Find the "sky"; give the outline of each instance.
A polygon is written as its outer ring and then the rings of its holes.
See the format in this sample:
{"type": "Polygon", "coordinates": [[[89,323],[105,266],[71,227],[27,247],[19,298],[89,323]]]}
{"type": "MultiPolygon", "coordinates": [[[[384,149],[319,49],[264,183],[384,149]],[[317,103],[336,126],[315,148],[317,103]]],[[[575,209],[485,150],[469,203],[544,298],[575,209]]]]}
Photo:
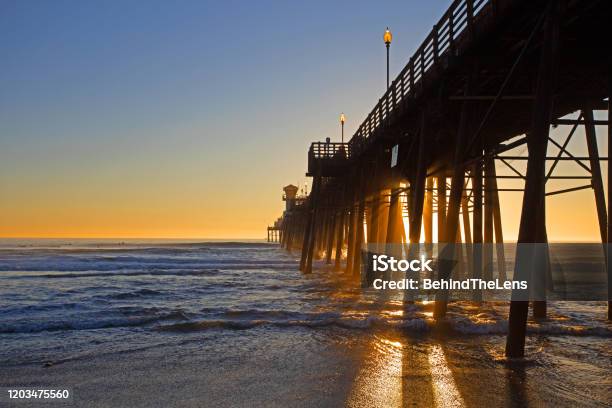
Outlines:
{"type": "MultiPolygon", "coordinates": [[[[417,0],[388,1],[383,4],[364,1],[337,2],[209,1],[0,1],[0,6],[0,163],[0,237],[227,238],[265,238],[265,227],[283,212],[282,187],[290,183],[304,185],[308,148],[312,140],[339,139],[339,112],[347,114],[346,135],[352,134],[382,94],[385,86],[385,47],[381,36],[388,25],[394,36],[391,52],[391,75],[398,73],[451,1],[426,2],[417,0]]],[[[553,214],[563,214],[563,208],[577,205],[590,208],[574,226],[557,227],[558,215],[551,217],[551,238],[597,240],[597,230],[591,190],[574,194],[559,211],[551,204],[553,214]]],[[[502,201],[502,210],[508,213],[505,227],[509,238],[516,235],[520,197],[502,201]]]]}

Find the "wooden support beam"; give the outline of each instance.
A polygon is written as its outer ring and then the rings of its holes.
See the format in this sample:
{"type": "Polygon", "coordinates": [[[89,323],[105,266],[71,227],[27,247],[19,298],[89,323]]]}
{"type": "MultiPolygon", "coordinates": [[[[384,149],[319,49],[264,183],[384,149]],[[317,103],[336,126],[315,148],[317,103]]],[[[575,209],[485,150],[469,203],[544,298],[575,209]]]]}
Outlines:
{"type": "MultiPolygon", "coordinates": [[[[451,188],[448,206],[448,215],[446,211],[446,177],[437,177],[438,194],[437,198],[438,204],[438,227],[439,261],[440,265],[439,272],[439,279],[449,279],[455,264],[453,261],[458,260],[458,253],[462,249],[454,244],[460,241],[459,216],[465,183],[464,152],[464,144],[467,140],[468,118],[469,114],[467,101],[462,106],[456,138],[451,183],[451,188]],[[448,242],[450,245],[442,245],[441,242],[448,242]]],[[[437,293],[434,310],[434,318],[438,319],[446,316],[448,297],[448,290],[442,290],[437,293]]],[[[465,95],[469,94],[471,77],[465,87],[465,95]]]]}
{"type": "Polygon", "coordinates": [[[417,164],[417,170],[411,186],[412,204],[412,212],[409,229],[410,227],[409,239],[411,244],[418,244],[420,240],[422,220],[425,188],[425,183],[427,171],[426,144],[427,142],[425,136],[425,112],[422,112],[421,123],[421,127],[419,137],[417,164]]]}
{"type": "Polygon", "coordinates": [[[280,244],[281,248],[285,248],[287,236],[286,230],[287,232],[289,215],[287,212],[283,218],[283,220],[281,226],[281,231],[283,232],[280,237],[280,244]]]}
{"type": "Polygon", "coordinates": [[[361,271],[361,249],[364,242],[364,223],[365,203],[366,199],[365,194],[365,188],[363,188],[361,194],[358,207],[356,219],[356,236],[353,254],[352,275],[355,276],[359,276],[361,271]]]}
{"type": "Polygon", "coordinates": [[[340,217],[334,212],[329,216],[330,220],[328,227],[327,235],[326,240],[327,240],[326,255],[326,264],[331,264],[332,254],[334,244],[336,236],[335,232],[337,228],[337,224],[340,217]]]}
{"type": "Polygon", "coordinates": [[[591,120],[587,122],[586,118],[584,119],[561,119],[551,120],[551,124],[555,126],[560,125],[602,125],[607,126],[609,122],[606,120],[593,120],[591,117],[591,120]]]}
{"type": "Polygon", "coordinates": [[[301,249],[304,245],[306,236],[307,220],[307,213],[305,212],[302,216],[300,222],[300,227],[299,234],[300,232],[299,239],[299,245],[301,249]]]}
{"type": "MultiPolygon", "coordinates": [[[[586,161],[591,159],[587,156],[573,156],[573,155],[569,157],[543,157],[542,160],[546,160],[575,161],[586,161]]],[[[525,156],[496,156],[495,159],[516,160],[521,160],[526,161],[530,159],[525,156]]],[[[608,157],[599,157],[598,160],[601,161],[608,161],[608,157]]],[[[553,144],[557,144],[554,141],[553,144]]]]}
{"type": "MultiPolygon", "coordinates": [[[[377,188],[372,195],[372,199],[369,208],[369,215],[367,221],[367,243],[369,244],[377,242],[379,222],[380,206],[380,193],[377,188]]],[[[378,179],[375,182],[376,187],[378,187],[378,179]]]]}
{"type": "MultiPolygon", "coordinates": [[[[547,315],[546,289],[552,288],[552,279],[549,255],[547,233],[545,223],[540,223],[537,225],[538,231],[537,243],[538,247],[535,252],[534,267],[534,271],[538,271],[538,275],[532,278],[532,287],[534,287],[534,291],[544,298],[532,301],[532,312],[534,319],[545,319],[547,315]]],[[[545,210],[545,199],[542,206],[545,210]]]]}
{"type": "Polygon", "coordinates": [[[485,176],[484,213],[484,234],[483,257],[484,271],[483,276],[485,280],[493,280],[493,195],[493,186],[492,184],[494,172],[494,162],[492,158],[487,157],[484,164],[485,176]]]}
{"type": "Polygon", "coordinates": [[[342,209],[339,214],[339,217],[336,230],[336,242],[335,257],[334,270],[339,271],[341,267],[342,251],[344,241],[345,221],[347,217],[347,213],[346,210],[342,209]]]}
{"type": "MultiPolygon", "coordinates": [[[[608,276],[608,296],[610,299],[610,279],[612,275],[609,265],[610,261],[608,252],[609,242],[609,223],[608,219],[609,215],[610,204],[608,201],[608,210],[606,207],[602,176],[600,165],[598,159],[598,149],[596,136],[595,123],[592,110],[588,109],[582,111],[585,125],[585,132],[590,159],[590,163],[592,179],[592,184],[594,191],[601,239],[604,247],[604,254],[608,276]]],[[[608,318],[610,318],[610,300],[608,303],[608,318]]],[[[608,123],[608,141],[610,141],[610,127],[608,123]]],[[[610,176],[610,167],[608,164],[608,176],[610,176]]],[[[610,200],[610,194],[608,191],[608,200],[610,200]]]]}
{"type": "Polygon", "coordinates": [[[321,187],[321,176],[318,175],[314,177],[313,184],[313,189],[311,193],[309,210],[310,214],[310,230],[307,234],[307,239],[304,245],[306,249],[305,264],[302,272],[311,274],[312,270],[313,253],[315,246],[315,241],[317,234],[318,225],[317,221],[320,191],[321,187]]]}
{"type": "MultiPolygon", "coordinates": [[[[566,148],[570,141],[578,126],[579,125],[574,125],[565,140],[562,146],[559,146],[551,137],[550,140],[560,149],[557,155],[557,159],[558,158],[562,157],[563,153],[567,151],[566,148]]],[[[558,163],[558,160],[555,160],[551,166],[546,176],[546,181],[553,177],[552,175],[554,170],[558,163]]],[[[582,118],[582,114],[581,116],[578,118],[582,118]]],[[[588,168],[587,171],[591,171],[588,168]]],[[[586,176],[589,178],[591,177],[586,176]]]]}
{"type": "Polygon", "coordinates": [[[507,279],[505,267],[505,253],[502,226],[502,222],[500,206],[499,193],[497,184],[496,169],[494,162],[491,168],[492,176],[491,186],[493,190],[492,192],[493,204],[493,217],[495,240],[495,247],[498,269],[498,276],[500,280],[504,281],[507,279]]]}
{"type": "Polygon", "coordinates": [[[588,184],[588,185],[579,186],[575,187],[558,190],[546,193],[546,196],[549,196],[561,194],[571,192],[592,188],[592,184],[588,184]]]}
{"type": "Polygon", "coordinates": [[[391,193],[388,216],[388,224],[386,230],[386,236],[385,240],[386,244],[401,244],[402,237],[401,236],[401,229],[403,229],[403,221],[401,217],[400,188],[395,188],[391,190],[391,193]]]}
{"type": "Polygon", "coordinates": [[[508,162],[502,158],[498,156],[496,158],[498,159],[511,170],[519,177],[523,179],[525,179],[525,176],[508,162]]]}
{"type": "Polygon", "coordinates": [[[463,223],[464,237],[465,246],[466,250],[467,264],[467,269],[466,273],[467,277],[473,277],[473,255],[472,236],[468,204],[468,197],[464,187],[464,191],[462,195],[461,206],[462,219],[463,223]]]}
{"type": "Polygon", "coordinates": [[[327,200],[324,204],[323,199],[328,198],[323,196],[319,193],[319,198],[318,213],[316,219],[316,229],[315,242],[314,259],[321,259],[320,255],[325,249],[326,239],[329,222],[329,218],[328,216],[329,212],[327,200]]]}
{"type": "MultiPolygon", "coordinates": [[[[523,199],[518,244],[536,244],[545,221],[544,203],[545,197],[545,162],[555,84],[554,82],[558,55],[559,17],[559,2],[550,2],[547,6],[542,47],[537,79],[531,130],[527,137],[529,159],[527,165],[525,189],[523,199]]],[[[511,301],[509,319],[509,330],[507,338],[505,353],[508,358],[524,357],[525,337],[529,302],[522,300],[511,301]]],[[[524,274],[529,271],[521,256],[516,257],[514,280],[531,280],[524,274]]]]}
{"type": "Polygon", "coordinates": [[[432,177],[428,177],[426,181],[426,187],[424,203],[423,216],[423,224],[425,239],[426,244],[433,244],[433,194],[434,180],[432,177]]]}
{"type": "Polygon", "coordinates": [[[288,245],[287,245],[290,238],[290,233],[292,225],[292,221],[291,220],[292,215],[289,211],[285,216],[283,220],[283,228],[284,230],[283,239],[281,243],[281,247],[285,249],[288,249],[288,245]]]}
{"type": "Polygon", "coordinates": [[[307,210],[305,216],[303,232],[301,235],[301,249],[300,268],[301,272],[305,270],[308,248],[308,244],[310,240],[310,236],[312,229],[312,217],[310,208],[311,204],[309,200],[305,205],[307,206],[307,210]]]}
{"type": "Polygon", "coordinates": [[[391,193],[388,189],[380,190],[380,205],[379,209],[378,226],[378,232],[376,242],[383,244],[386,242],[387,230],[389,219],[390,201],[390,197],[391,193]]]}
{"type": "Polygon", "coordinates": [[[298,234],[299,222],[298,216],[297,218],[295,214],[293,214],[290,219],[291,219],[291,222],[289,226],[289,231],[286,242],[286,247],[287,251],[291,251],[293,248],[296,234],[298,234]]]}
{"type": "Polygon", "coordinates": [[[446,189],[446,177],[436,177],[436,188],[437,196],[436,194],[437,204],[437,217],[438,237],[437,242],[442,243],[447,241],[446,232],[446,208],[447,204],[446,189]]]}
{"type": "MultiPolygon", "coordinates": [[[[607,206],[608,220],[606,238],[607,236],[606,244],[607,262],[606,266],[607,272],[607,284],[608,306],[608,320],[612,320],[612,264],[610,261],[610,241],[612,234],[612,223],[609,218],[612,218],[612,166],[608,165],[607,174],[607,181],[608,185],[607,192],[607,206]]],[[[612,121],[612,72],[609,72],[608,85],[608,121],[612,121]]],[[[608,123],[607,144],[609,149],[612,149],[612,127],[608,123]]]]}
{"type": "Polygon", "coordinates": [[[463,279],[465,275],[465,271],[463,257],[462,234],[461,228],[461,224],[459,221],[457,224],[457,232],[455,242],[455,252],[454,256],[457,263],[456,279],[463,279]]]}
{"type": "Polygon", "coordinates": [[[351,189],[352,189],[351,194],[352,195],[351,204],[349,208],[349,221],[347,243],[347,260],[345,273],[352,275],[353,269],[353,264],[357,231],[357,215],[359,196],[359,187],[361,184],[362,174],[358,173],[356,179],[352,184],[351,189]]]}
{"type": "MultiPolygon", "coordinates": [[[[610,238],[612,235],[612,230],[610,220],[612,217],[612,202],[611,197],[612,189],[612,167],[608,162],[608,222],[606,234],[607,239],[606,242],[606,246],[607,260],[606,267],[608,278],[608,320],[612,320],[612,263],[609,261],[610,257],[610,238]]],[[[612,144],[612,130],[610,130],[610,122],[612,122],[612,70],[609,65],[608,70],[608,150],[612,144]]]]}
{"type": "MultiPolygon", "coordinates": [[[[488,156],[495,156],[523,145],[526,143],[526,137],[522,137],[522,138],[506,144],[500,144],[490,149],[486,154],[488,156]]],[[[478,156],[478,157],[468,160],[463,164],[467,168],[474,164],[477,161],[482,160],[482,157],[478,156]]]]}
{"type": "MultiPolygon", "coordinates": [[[[482,210],[483,196],[483,190],[482,163],[483,162],[479,161],[474,164],[471,172],[472,180],[473,210],[472,220],[473,224],[472,230],[473,240],[473,278],[482,278],[482,254],[483,232],[483,214],[482,210]]],[[[473,301],[482,301],[482,294],[480,290],[475,290],[473,296],[473,301]]]]}
{"type": "MultiPolygon", "coordinates": [[[[593,118],[593,112],[589,109],[582,110],[582,116],[584,117],[586,141],[590,159],[590,164],[592,180],[591,182],[594,191],[596,208],[598,216],[600,236],[605,247],[607,240],[607,224],[608,224],[604,190],[600,164],[598,159],[599,157],[595,126],[593,118]]],[[[606,256],[606,252],[604,249],[604,256],[606,256]]]]}

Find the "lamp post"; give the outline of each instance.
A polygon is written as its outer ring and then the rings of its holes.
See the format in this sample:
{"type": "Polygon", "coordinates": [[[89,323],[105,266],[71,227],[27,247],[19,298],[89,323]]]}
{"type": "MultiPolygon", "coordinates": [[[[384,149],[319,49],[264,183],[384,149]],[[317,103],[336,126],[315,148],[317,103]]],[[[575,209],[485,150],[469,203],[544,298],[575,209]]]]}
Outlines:
{"type": "Polygon", "coordinates": [[[383,37],[386,46],[387,54],[387,89],[389,89],[389,52],[390,46],[392,39],[392,33],[390,32],[388,26],[383,37]]]}
{"type": "Polygon", "coordinates": [[[344,129],[345,117],[344,113],[341,113],[340,117],[341,129],[341,140],[343,144],[344,142],[344,129]]]}

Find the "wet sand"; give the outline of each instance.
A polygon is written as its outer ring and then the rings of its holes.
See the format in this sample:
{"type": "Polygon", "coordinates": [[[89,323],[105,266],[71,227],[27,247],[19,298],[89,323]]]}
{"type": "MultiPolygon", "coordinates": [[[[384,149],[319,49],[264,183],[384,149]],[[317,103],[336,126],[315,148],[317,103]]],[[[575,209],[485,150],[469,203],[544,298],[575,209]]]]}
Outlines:
{"type": "Polygon", "coordinates": [[[0,368],[0,376],[4,386],[42,385],[73,388],[74,406],[102,407],[201,406],[283,407],[290,406],[414,407],[523,406],[589,407],[608,406],[612,403],[610,371],[611,351],[599,338],[581,338],[579,342],[569,337],[530,336],[528,343],[529,358],[523,362],[509,363],[502,359],[504,336],[467,336],[440,339],[436,336],[408,337],[397,331],[363,332],[334,328],[325,331],[297,328],[281,332],[259,328],[223,335],[223,345],[215,340],[223,331],[195,334],[174,344],[107,356],[87,356],[44,367],[40,365],[0,368]]]}

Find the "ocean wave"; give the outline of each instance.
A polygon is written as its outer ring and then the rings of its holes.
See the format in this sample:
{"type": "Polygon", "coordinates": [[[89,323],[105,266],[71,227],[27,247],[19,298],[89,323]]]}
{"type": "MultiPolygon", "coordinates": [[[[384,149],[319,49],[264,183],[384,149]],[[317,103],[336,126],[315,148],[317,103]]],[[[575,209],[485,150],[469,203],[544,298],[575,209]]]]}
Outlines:
{"type": "Polygon", "coordinates": [[[200,331],[215,328],[221,328],[239,330],[249,329],[264,324],[269,324],[270,322],[261,320],[243,321],[221,320],[208,320],[204,321],[200,321],[177,323],[166,325],[160,325],[154,329],[158,331],[179,332],[189,332],[200,331]]]}
{"type": "MultiPolygon", "coordinates": [[[[215,264],[216,268],[208,266],[202,266],[192,269],[174,268],[162,269],[164,265],[156,265],[155,268],[147,269],[126,270],[120,267],[108,268],[108,270],[102,271],[83,267],[81,270],[76,270],[70,271],[64,270],[49,273],[47,268],[46,273],[39,274],[34,270],[22,270],[23,274],[18,272],[8,275],[4,275],[0,274],[1,278],[21,280],[36,279],[67,279],[84,278],[107,277],[140,276],[206,276],[215,274],[222,271],[221,266],[215,264]]],[[[268,269],[285,269],[287,265],[223,265],[223,269],[234,269],[240,271],[268,269]]]]}
{"type": "Polygon", "coordinates": [[[76,330],[89,330],[144,326],[163,321],[174,320],[187,320],[188,316],[183,311],[174,311],[150,316],[126,317],[122,317],[106,319],[83,319],[47,321],[21,321],[4,323],[0,323],[0,334],[30,334],[44,332],[69,331],[76,330]]]}
{"type": "MultiPolygon", "coordinates": [[[[229,310],[215,314],[216,318],[159,325],[153,328],[158,331],[171,332],[193,332],[214,329],[245,330],[261,326],[284,327],[298,327],[319,328],[333,326],[348,329],[364,330],[369,329],[394,329],[401,330],[408,334],[417,334],[432,331],[452,332],[465,335],[506,335],[508,330],[508,321],[504,318],[492,316],[485,313],[470,317],[457,314],[448,316],[445,320],[438,322],[426,315],[416,310],[408,316],[394,317],[375,315],[365,315],[360,313],[318,312],[309,313],[293,311],[247,309],[249,310],[229,310]]],[[[527,329],[529,334],[539,334],[581,336],[612,337],[612,328],[607,326],[591,326],[575,324],[561,324],[554,322],[543,323],[529,322],[527,329]]]]}
{"type": "Polygon", "coordinates": [[[342,315],[338,312],[303,312],[288,310],[280,310],[274,309],[270,310],[254,309],[247,309],[243,310],[237,309],[222,310],[222,315],[234,319],[271,319],[275,320],[284,319],[286,320],[291,319],[315,320],[319,319],[338,318],[342,315]]]}
{"type": "MultiPolygon", "coordinates": [[[[553,321],[535,322],[528,322],[527,327],[527,334],[533,334],[557,335],[580,336],[612,337],[612,326],[598,325],[587,325],[574,321],[570,320],[562,323],[553,321]]],[[[461,334],[478,335],[504,335],[508,333],[508,320],[505,318],[486,316],[487,317],[477,316],[471,318],[467,316],[454,315],[447,319],[447,323],[452,330],[461,334]]]]}
{"type": "Polygon", "coordinates": [[[145,297],[150,296],[158,296],[163,294],[163,292],[158,290],[144,288],[135,291],[127,292],[122,292],[106,296],[109,298],[114,299],[129,299],[145,297]]]}
{"type": "Polygon", "coordinates": [[[140,251],[166,249],[171,249],[194,250],[220,247],[218,248],[271,249],[276,249],[279,245],[257,240],[251,241],[247,240],[239,241],[194,241],[184,242],[148,240],[149,241],[129,240],[122,241],[106,240],[92,240],[61,240],[49,239],[21,240],[10,239],[6,240],[0,240],[0,253],[6,253],[17,252],[21,253],[26,251],[39,252],[73,252],[96,251],[104,250],[109,251],[140,251]]]}
{"type": "MultiPolygon", "coordinates": [[[[483,313],[469,316],[451,312],[444,320],[437,322],[421,310],[412,310],[409,315],[393,316],[355,312],[337,312],[333,311],[303,312],[292,310],[236,309],[206,308],[194,313],[178,310],[169,310],[156,307],[120,306],[104,313],[117,314],[121,317],[107,318],[94,316],[81,319],[71,318],[67,320],[27,321],[23,320],[7,323],[0,323],[0,334],[21,333],[36,333],[46,331],[61,331],[105,329],[127,327],[142,327],[161,332],[180,332],[185,333],[212,330],[247,330],[262,326],[282,328],[301,327],[316,329],[330,327],[336,327],[352,330],[400,330],[407,334],[421,334],[427,332],[442,332],[469,335],[505,335],[508,330],[508,322],[506,318],[483,313]]],[[[529,334],[608,337],[612,337],[612,327],[608,325],[591,325],[579,324],[571,319],[563,322],[555,321],[529,322],[527,328],[529,334]]],[[[140,294],[155,296],[162,292],[146,289],[142,289],[140,294]]],[[[124,293],[114,297],[127,298],[140,295],[135,293],[124,293]]]]}
{"type": "Polygon", "coordinates": [[[258,319],[248,320],[217,319],[175,323],[155,326],[154,330],[164,332],[179,332],[183,333],[203,331],[212,329],[245,330],[261,326],[266,326],[282,328],[301,327],[316,329],[318,328],[337,327],[345,329],[360,330],[392,328],[408,330],[413,333],[423,333],[431,330],[431,325],[425,320],[421,318],[403,319],[386,319],[375,316],[369,316],[360,318],[338,317],[324,317],[313,319],[299,319],[277,320],[258,319]]]}
{"type": "Polygon", "coordinates": [[[537,324],[528,324],[527,329],[527,333],[538,334],[559,335],[582,336],[605,337],[612,337],[612,328],[609,327],[597,326],[569,325],[561,325],[547,324],[543,325],[537,324]]]}
{"type": "Polygon", "coordinates": [[[6,307],[0,309],[0,315],[10,315],[19,313],[23,314],[39,312],[47,312],[56,310],[61,311],[82,309],[86,307],[82,303],[72,302],[66,302],[68,303],[54,304],[45,303],[43,304],[37,304],[23,305],[16,307],[6,307]]]}
{"type": "Polygon", "coordinates": [[[295,260],[256,260],[238,259],[190,258],[153,258],[136,256],[132,257],[123,256],[111,257],[101,257],[80,258],[74,257],[54,257],[32,258],[4,259],[0,260],[0,272],[29,271],[33,272],[42,271],[105,271],[139,269],[162,269],[171,270],[176,269],[213,268],[234,269],[238,268],[245,269],[270,268],[270,269],[287,268],[296,264],[295,260]]]}
{"type": "MultiPolygon", "coordinates": [[[[339,318],[337,319],[302,320],[288,320],[284,321],[264,320],[208,320],[176,323],[155,326],[155,330],[165,332],[194,332],[212,329],[244,330],[262,326],[285,327],[296,327],[319,328],[334,326],[346,329],[355,329],[359,330],[392,328],[404,330],[408,334],[413,334],[429,332],[437,328],[436,324],[421,318],[390,320],[378,318],[365,318],[357,319],[339,318]]],[[[527,333],[534,334],[606,337],[612,337],[612,331],[604,327],[556,327],[536,328],[528,326],[527,333]]],[[[503,335],[507,333],[507,322],[500,322],[496,324],[473,325],[460,322],[455,323],[451,322],[448,327],[453,331],[467,335],[488,335],[492,334],[503,335]]]]}
{"type": "MultiPolygon", "coordinates": [[[[140,270],[132,271],[118,270],[114,269],[113,271],[105,272],[69,273],[65,273],[65,271],[59,272],[40,274],[35,274],[13,275],[8,278],[13,279],[68,279],[85,278],[105,277],[142,276],[196,276],[207,275],[219,271],[216,269],[190,270],[174,270],[170,271],[166,270],[140,270]]],[[[82,269],[84,271],[90,269],[82,269]]]]}

